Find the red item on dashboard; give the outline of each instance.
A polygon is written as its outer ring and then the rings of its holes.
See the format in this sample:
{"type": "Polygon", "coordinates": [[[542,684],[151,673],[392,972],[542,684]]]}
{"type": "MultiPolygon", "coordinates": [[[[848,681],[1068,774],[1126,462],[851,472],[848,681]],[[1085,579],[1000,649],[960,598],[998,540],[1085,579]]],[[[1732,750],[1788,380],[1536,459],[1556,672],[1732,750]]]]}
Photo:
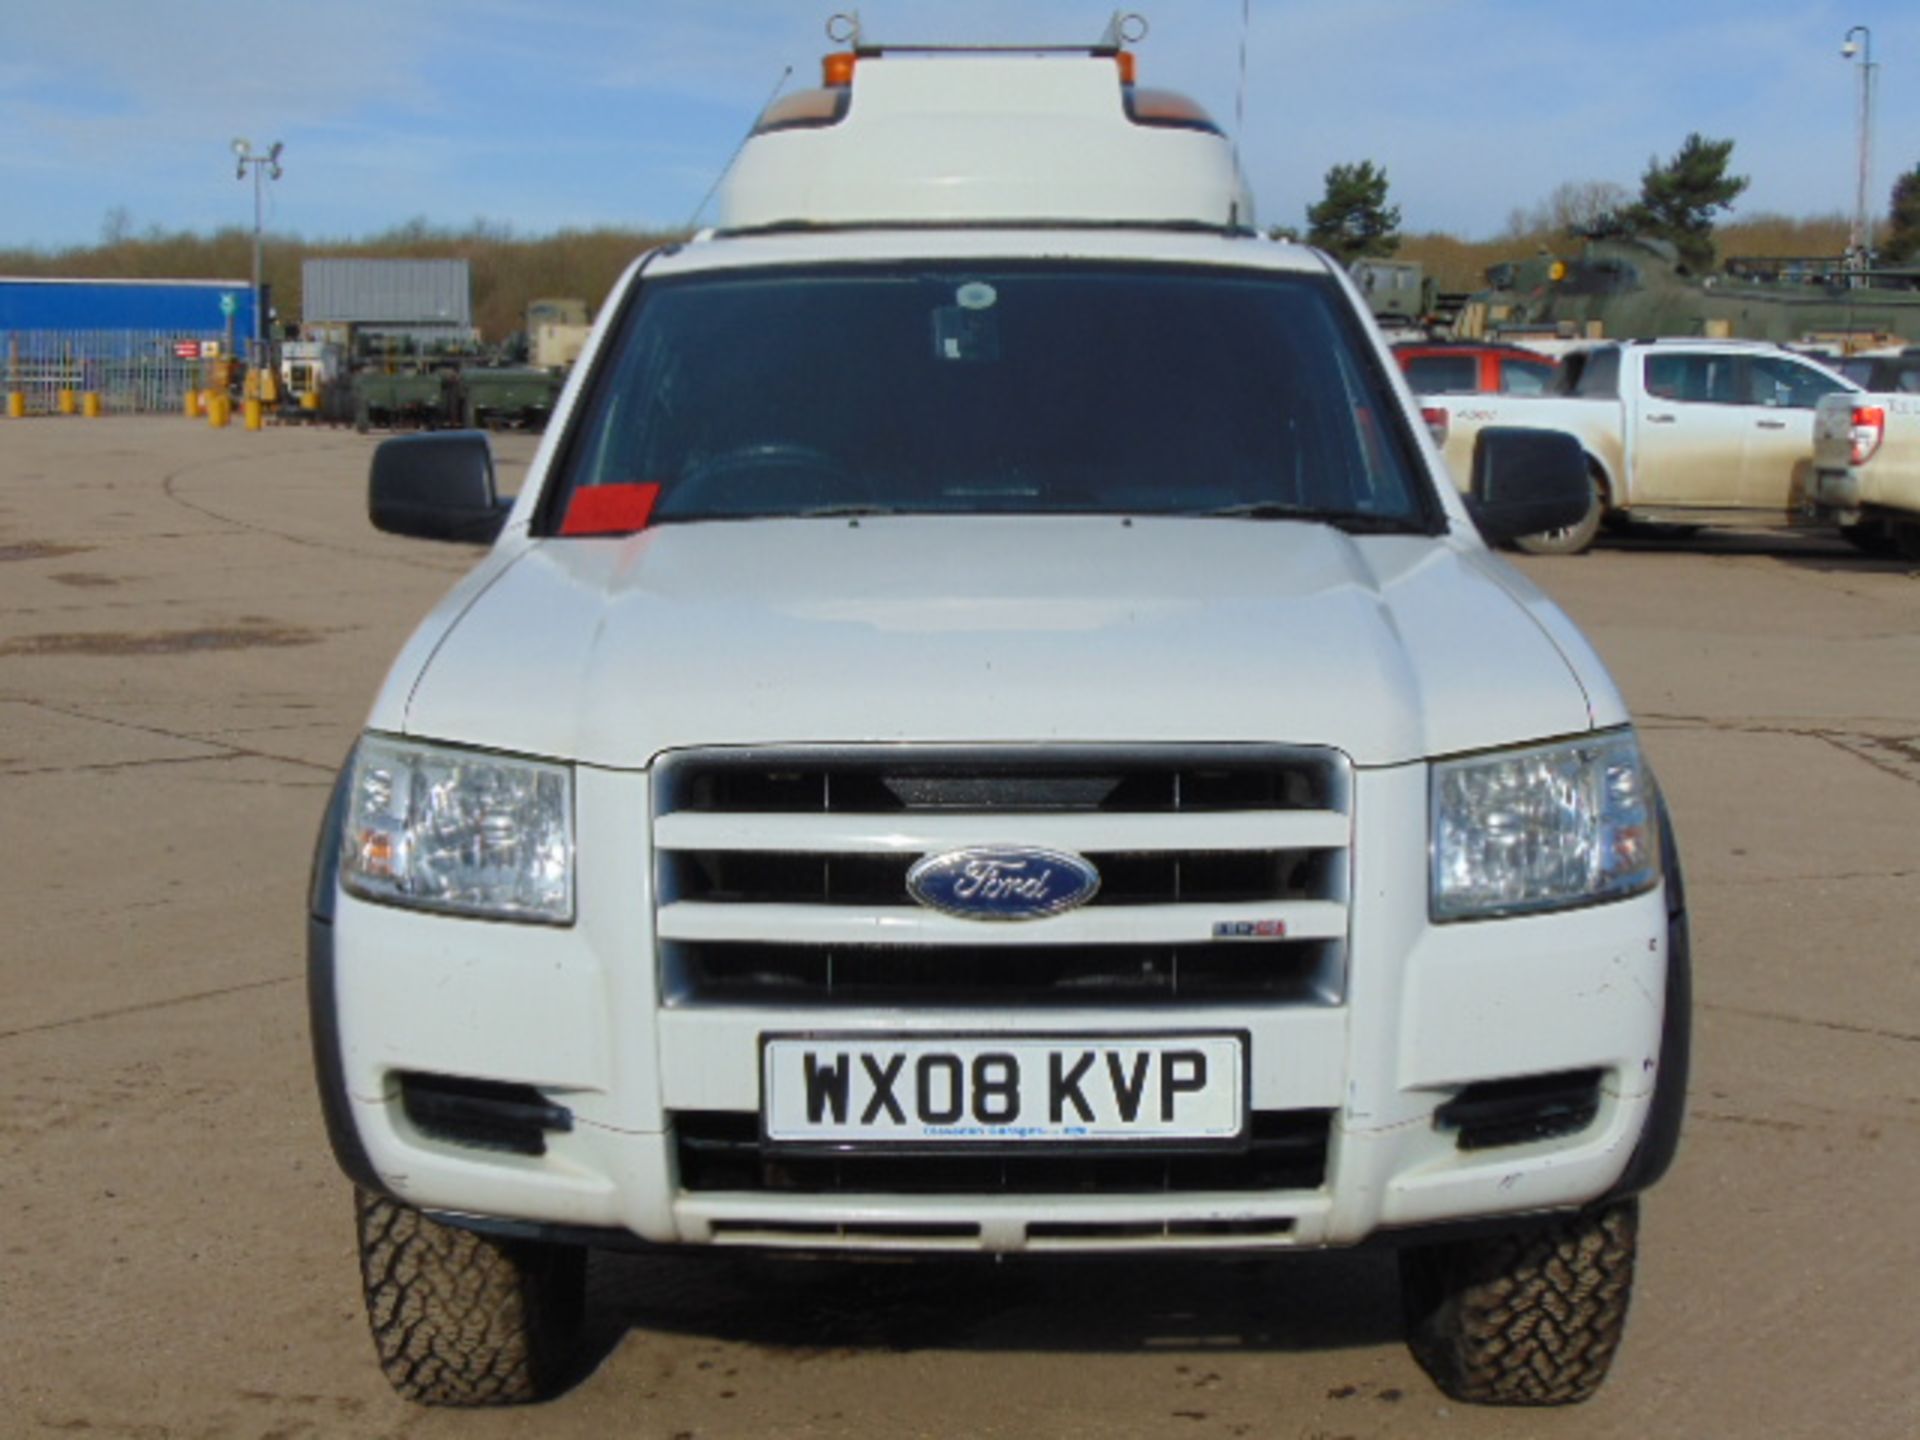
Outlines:
{"type": "Polygon", "coordinates": [[[568,537],[579,537],[632,534],[645,528],[660,495],[660,483],[617,483],[579,488],[572,493],[559,534],[568,537]]]}

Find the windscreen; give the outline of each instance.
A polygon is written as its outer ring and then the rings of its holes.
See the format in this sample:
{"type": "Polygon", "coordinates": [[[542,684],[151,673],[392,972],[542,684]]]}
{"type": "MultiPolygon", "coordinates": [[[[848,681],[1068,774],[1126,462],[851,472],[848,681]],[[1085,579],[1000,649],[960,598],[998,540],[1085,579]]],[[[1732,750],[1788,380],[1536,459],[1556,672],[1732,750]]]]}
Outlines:
{"type": "Polygon", "coordinates": [[[1478,355],[1469,354],[1423,355],[1403,359],[1403,367],[1409,386],[1417,395],[1470,394],[1480,391],[1480,363],[1478,355]]]}
{"type": "Polygon", "coordinates": [[[555,529],[574,489],[611,484],[658,484],[654,522],[849,513],[1251,513],[1343,517],[1356,528],[1432,530],[1438,514],[1386,383],[1335,287],[1322,277],[1195,269],[913,265],[717,273],[649,281],[627,313],[587,398],[546,523],[555,529]]]}

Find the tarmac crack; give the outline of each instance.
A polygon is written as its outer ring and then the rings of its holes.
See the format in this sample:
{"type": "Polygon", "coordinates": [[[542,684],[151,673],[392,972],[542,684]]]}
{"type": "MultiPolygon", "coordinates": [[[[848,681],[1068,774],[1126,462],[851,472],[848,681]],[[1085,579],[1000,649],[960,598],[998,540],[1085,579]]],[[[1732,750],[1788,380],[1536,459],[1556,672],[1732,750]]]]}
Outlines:
{"type": "MultiPolygon", "coordinates": [[[[1920,737],[1886,737],[1832,727],[1713,720],[1709,717],[1648,714],[1641,717],[1642,728],[1676,730],[1704,730],[1712,733],[1780,736],[1817,741],[1904,783],[1920,786],[1920,737]]],[[[1911,719],[1892,723],[1911,725],[1911,719]]]]}
{"type": "Polygon", "coordinates": [[[1768,886],[1781,884],[1836,883],[1860,881],[1905,880],[1920,876],[1920,871],[1910,870],[1870,871],[1718,878],[1707,880],[1704,876],[1699,883],[1703,886],[1768,886]]]}
{"type": "Polygon", "coordinates": [[[252,991],[295,983],[301,977],[283,976],[269,979],[252,981],[186,995],[151,1001],[0,1031],[0,1042],[57,1031],[149,1012],[178,1007],[252,991]]]}
{"type": "Polygon", "coordinates": [[[192,757],[178,757],[170,761],[143,761],[108,763],[97,766],[60,767],[50,772],[15,771],[9,773],[57,773],[66,768],[78,770],[117,768],[121,765],[137,765],[155,763],[185,763],[192,760],[212,760],[234,758],[250,758],[291,765],[332,775],[338,767],[332,765],[274,753],[221,740],[62,707],[46,701],[29,697],[0,695],[0,700],[31,707],[52,715],[99,724],[186,744],[208,746],[227,753],[192,757]]]}
{"type": "Polygon", "coordinates": [[[1912,1044],[1920,1044],[1920,1034],[1873,1026],[1794,1015],[1779,1012],[1707,1002],[1702,1002],[1700,1009],[1747,1018],[1912,1044]]]}
{"type": "Polygon", "coordinates": [[[242,463],[256,463],[290,458],[305,452],[283,449],[213,461],[168,473],[162,480],[162,491],[168,500],[195,513],[248,533],[270,537],[298,546],[416,570],[424,566],[459,573],[470,567],[470,561],[463,557],[459,562],[442,565],[353,546],[337,544],[241,520],[185,498],[175,488],[178,482],[216,468],[242,463]]]}
{"type": "Polygon", "coordinates": [[[110,772],[164,766],[222,763],[255,757],[236,751],[206,755],[158,757],[134,760],[85,763],[66,766],[49,766],[33,768],[0,768],[0,779],[110,772]]]}

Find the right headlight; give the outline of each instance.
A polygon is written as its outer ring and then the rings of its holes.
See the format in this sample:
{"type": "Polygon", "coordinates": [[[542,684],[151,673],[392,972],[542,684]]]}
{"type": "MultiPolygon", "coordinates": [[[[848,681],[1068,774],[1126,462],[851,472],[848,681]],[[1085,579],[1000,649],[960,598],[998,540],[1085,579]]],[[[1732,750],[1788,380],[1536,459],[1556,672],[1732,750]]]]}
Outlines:
{"type": "Polygon", "coordinates": [[[1621,730],[1578,740],[1438,762],[1431,768],[1431,917],[1439,922],[1551,910],[1627,896],[1652,888],[1662,876],[1655,788],[1631,730],[1621,730]]]}
{"type": "Polygon", "coordinates": [[[573,921],[573,778],[570,766],[370,734],[363,737],[354,757],[340,860],[340,882],[350,893],[391,904],[488,918],[564,924],[573,921]]]}

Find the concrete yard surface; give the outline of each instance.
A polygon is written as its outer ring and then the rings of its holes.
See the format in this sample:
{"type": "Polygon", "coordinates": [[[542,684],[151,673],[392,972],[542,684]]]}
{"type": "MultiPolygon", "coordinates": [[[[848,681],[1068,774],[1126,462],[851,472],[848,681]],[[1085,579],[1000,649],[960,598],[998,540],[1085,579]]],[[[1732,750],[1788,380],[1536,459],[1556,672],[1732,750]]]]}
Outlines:
{"type": "MultiPolygon", "coordinates": [[[[1920,576],[1816,536],[1748,534],[1610,541],[1589,556],[1523,563],[1584,625],[1627,692],[1672,805],[1690,882],[1698,998],[1694,1086],[1676,1171],[1645,1199],[1639,1288],[1614,1378],[1591,1404],[1557,1413],[1476,1410],[1443,1400],[1401,1347],[1392,1259],[1376,1253],[1217,1261],[851,1263],[724,1254],[596,1256],[589,1285],[589,1369],[571,1393],[534,1411],[459,1414],[407,1407],[381,1379],[361,1314],[347,1185],[332,1166],[312,1089],[302,978],[307,866],[327,787],[403,637],[476,552],[377,535],[364,519],[369,438],[327,429],[214,430],[186,419],[0,421],[0,1195],[0,1436],[180,1437],[827,1436],[1346,1437],[1912,1437],[1920,1434],[1920,1228],[1912,1220],[1920,1179],[1920,576]]],[[[495,439],[509,485],[534,451],[531,436],[495,439]]]]}

